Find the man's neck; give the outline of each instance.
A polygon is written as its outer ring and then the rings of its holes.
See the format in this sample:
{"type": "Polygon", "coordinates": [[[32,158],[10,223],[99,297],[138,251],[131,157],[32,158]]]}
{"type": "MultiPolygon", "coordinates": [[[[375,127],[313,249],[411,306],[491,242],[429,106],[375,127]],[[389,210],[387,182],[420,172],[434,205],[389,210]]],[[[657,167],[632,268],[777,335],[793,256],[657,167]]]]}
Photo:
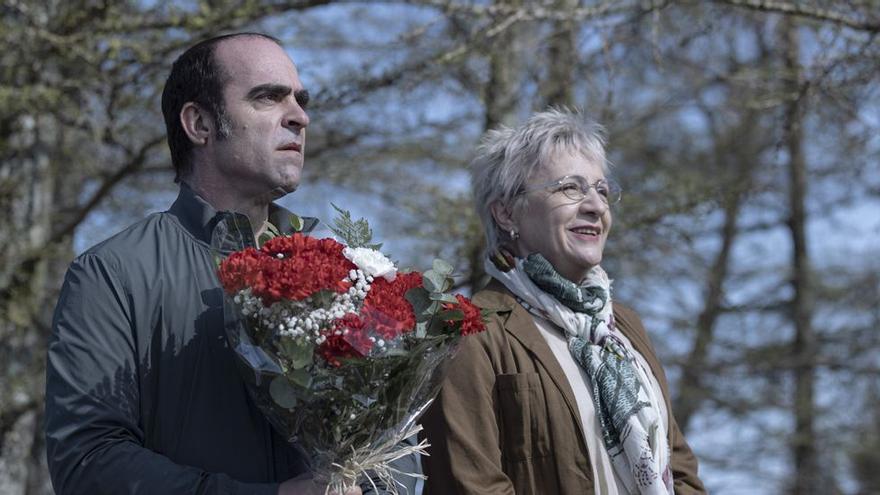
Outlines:
{"type": "Polygon", "coordinates": [[[216,211],[230,211],[247,215],[256,239],[266,230],[266,223],[268,219],[268,207],[272,197],[268,195],[261,197],[243,197],[230,187],[222,187],[191,178],[185,181],[194,192],[212,206],[216,211]]]}

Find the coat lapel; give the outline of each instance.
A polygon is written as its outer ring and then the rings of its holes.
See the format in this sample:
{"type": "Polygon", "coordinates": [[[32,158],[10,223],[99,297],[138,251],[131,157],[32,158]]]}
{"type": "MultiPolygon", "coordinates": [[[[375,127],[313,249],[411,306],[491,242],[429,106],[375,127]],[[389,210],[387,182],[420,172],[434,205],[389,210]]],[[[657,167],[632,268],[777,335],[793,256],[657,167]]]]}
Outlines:
{"type": "Polygon", "coordinates": [[[494,305],[509,309],[510,313],[504,325],[504,330],[519,342],[545,370],[562,396],[581,436],[582,445],[586,445],[581,418],[573,392],[565,374],[534,321],[533,317],[512,295],[501,283],[493,279],[485,290],[495,292],[494,305]]]}

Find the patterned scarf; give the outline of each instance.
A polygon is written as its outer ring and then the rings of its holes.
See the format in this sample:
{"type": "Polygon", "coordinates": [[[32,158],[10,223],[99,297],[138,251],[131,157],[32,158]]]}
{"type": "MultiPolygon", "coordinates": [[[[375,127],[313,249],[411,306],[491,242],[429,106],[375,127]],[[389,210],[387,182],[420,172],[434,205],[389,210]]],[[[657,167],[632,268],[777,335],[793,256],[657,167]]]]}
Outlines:
{"type": "Polygon", "coordinates": [[[647,371],[636,362],[634,357],[615,333],[610,294],[610,281],[602,268],[597,266],[590,270],[585,280],[579,285],[563,278],[541,254],[533,254],[524,259],[514,258],[507,253],[495,252],[486,265],[487,272],[511,290],[529,311],[558,325],[568,338],[569,349],[575,360],[585,370],[590,382],[592,399],[603,435],[604,444],[617,474],[630,494],[664,495],[673,493],[666,428],[659,416],[659,401],[663,399],[654,395],[647,371]]]}

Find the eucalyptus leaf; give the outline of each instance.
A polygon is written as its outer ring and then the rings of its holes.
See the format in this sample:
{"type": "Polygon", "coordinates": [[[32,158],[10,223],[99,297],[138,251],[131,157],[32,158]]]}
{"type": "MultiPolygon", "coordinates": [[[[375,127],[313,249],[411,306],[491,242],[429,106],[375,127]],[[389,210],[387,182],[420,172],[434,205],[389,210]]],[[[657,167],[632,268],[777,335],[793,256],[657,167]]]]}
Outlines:
{"type": "Polygon", "coordinates": [[[438,273],[444,276],[448,276],[452,274],[454,269],[452,265],[441,259],[434,259],[433,264],[433,270],[438,273]]]}
{"type": "Polygon", "coordinates": [[[304,223],[302,218],[295,214],[290,213],[289,218],[290,226],[294,232],[301,232],[304,227],[304,223]]]}
{"type": "Polygon", "coordinates": [[[416,325],[414,332],[415,337],[418,339],[422,339],[426,337],[428,326],[428,321],[419,321],[416,325]]]}
{"type": "Polygon", "coordinates": [[[430,307],[431,303],[430,295],[428,291],[421,287],[417,287],[407,291],[404,296],[411,305],[412,305],[414,314],[417,316],[421,315],[430,307]]]}
{"type": "Polygon", "coordinates": [[[448,293],[442,292],[432,292],[429,296],[431,300],[436,301],[456,304],[459,302],[454,295],[448,293]]]}
{"type": "Polygon", "coordinates": [[[287,374],[286,373],[287,378],[294,384],[302,388],[307,389],[310,387],[312,379],[310,373],[304,368],[290,370],[287,374]]]}
{"type": "Polygon", "coordinates": [[[297,395],[295,387],[283,376],[279,376],[274,378],[270,384],[269,389],[270,394],[273,400],[280,406],[287,409],[291,409],[295,407],[297,403],[297,395]]]}
{"type": "Polygon", "coordinates": [[[310,342],[298,342],[292,339],[282,337],[279,346],[282,350],[284,355],[290,358],[292,367],[295,369],[305,368],[313,363],[314,349],[314,344],[310,342]]]}
{"type": "Polygon", "coordinates": [[[261,246],[265,244],[267,242],[272,239],[276,236],[268,232],[264,232],[259,236],[258,241],[258,245],[261,246]]]}
{"type": "Polygon", "coordinates": [[[445,275],[433,270],[428,270],[423,273],[423,286],[430,292],[442,292],[446,290],[446,285],[447,277],[445,275]]]}
{"type": "Polygon", "coordinates": [[[270,222],[266,221],[265,224],[266,228],[266,232],[271,233],[273,237],[276,237],[281,235],[280,229],[270,222]]]}

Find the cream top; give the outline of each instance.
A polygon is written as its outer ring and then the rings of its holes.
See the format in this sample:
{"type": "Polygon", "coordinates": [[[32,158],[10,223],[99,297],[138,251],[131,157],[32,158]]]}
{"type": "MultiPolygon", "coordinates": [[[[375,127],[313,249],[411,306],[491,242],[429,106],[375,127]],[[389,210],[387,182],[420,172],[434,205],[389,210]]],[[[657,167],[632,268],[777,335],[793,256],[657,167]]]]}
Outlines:
{"type": "MultiPolygon", "coordinates": [[[[552,323],[540,317],[532,315],[536,325],[559,363],[574,394],[585,436],[586,447],[590,457],[596,493],[607,495],[628,495],[627,489],[616,473],[602,439],[602,433],[591,394],[590,378],[576,361],[569,350],[568,343],[562,331],[552,323]]],[[[643,368],[650,380],[654,397],[660,398],[657,405],[663,423],[668,425],[668,413],[661,389],[647,362],[632,346],[629,340],[621,332],[615,332],[628,350],[635,356],[636,364],[643,368]]]]}

